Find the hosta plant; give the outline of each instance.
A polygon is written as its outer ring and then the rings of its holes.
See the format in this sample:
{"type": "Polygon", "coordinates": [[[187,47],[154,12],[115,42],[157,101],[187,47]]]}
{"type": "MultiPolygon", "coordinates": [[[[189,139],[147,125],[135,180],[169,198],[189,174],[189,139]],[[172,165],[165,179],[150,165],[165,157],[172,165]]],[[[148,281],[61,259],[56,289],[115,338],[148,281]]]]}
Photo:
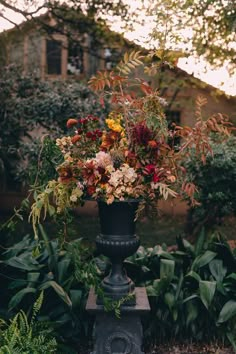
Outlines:
{"type": "Polygon", "coordinates": [[[151,306],[151,313],[146,322],[146,341],[159,343],[168,340],[208,342],[230,342],[234,349],[236,348],[236,252],[231,250],[224,237],[219,234],[213,234],[208,241],[204,228],[198,236],[198,241],[194,246],[180,236],[177,240],[177,247],[175,251],[168,252],[165,246],[157,246],[148,249],[140,248],[137,253],[128,260],[126,267],[138,285],[146,286],[151,306]]]}

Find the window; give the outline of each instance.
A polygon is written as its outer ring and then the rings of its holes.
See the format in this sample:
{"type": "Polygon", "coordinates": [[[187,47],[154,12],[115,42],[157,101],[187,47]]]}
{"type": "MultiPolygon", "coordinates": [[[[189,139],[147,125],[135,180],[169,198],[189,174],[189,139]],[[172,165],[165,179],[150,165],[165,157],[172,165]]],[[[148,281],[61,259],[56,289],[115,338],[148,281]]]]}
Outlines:
{"type": "MultiPolygon", "coordinates": [[[[181,112],[179,111],[174,111],[168,110],[165,112],[167,119],[168,123],[168,127],[170,130],[171,132],[173,125],[173,123],[177,125],[180,125],[181,112]]],[[[180,145],[180,137],[175,137],[173,138],[169,138],[168,142],[170,146],[177,147],[180,145]]]]}
{"type": "Polygon", "coordinates": [[[62,50],[62,44],[60,41],[52,40],[47,40],[46,46],[46,50],[47,70],[47,74],[52,75],[61,75],[62,50]]]}
{"type": "Polygon", "coordinates": [[[83,73],[84,71],[84,54],[83,49],[80,44],[74,43],[72,44],[70,44],[68,50],[68,56],[67,73],[70,75],[78,75],[83,73]]]}
{"type": "Polygon", "coordinates": [[[105,64],[105,69],[107,70],[111,70],[116,66],[120,59],[120,53],[116,50],[118,49],[112,48],[105,48],[104,52],[105,64]]]}

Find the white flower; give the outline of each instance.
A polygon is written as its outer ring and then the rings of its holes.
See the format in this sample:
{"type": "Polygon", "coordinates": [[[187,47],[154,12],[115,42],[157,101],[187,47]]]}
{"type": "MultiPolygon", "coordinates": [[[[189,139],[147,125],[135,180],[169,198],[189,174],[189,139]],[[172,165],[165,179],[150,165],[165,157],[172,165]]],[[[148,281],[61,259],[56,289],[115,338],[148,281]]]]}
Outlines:
{"type": "Polygon", "coordinates": [[[77,196],[76,195],[72,195],[71,194],[70,199],[72,202],[76,202],[77,200],[77,196]]]}
{"type": "Polygon", "coordinates": [[[97,153],[95,158],[95,162],[97,165],[98,166],[105,168],[107,168],[107,166],[112,166],[112,160],[111,155],[105,152],[101,151],[97,153]]]}

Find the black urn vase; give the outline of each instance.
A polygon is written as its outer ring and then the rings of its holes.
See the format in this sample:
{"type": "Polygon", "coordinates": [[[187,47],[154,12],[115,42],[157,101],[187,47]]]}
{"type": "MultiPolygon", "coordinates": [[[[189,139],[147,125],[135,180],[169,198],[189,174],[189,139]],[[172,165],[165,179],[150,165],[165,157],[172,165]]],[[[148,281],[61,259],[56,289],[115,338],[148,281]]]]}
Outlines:
{"type": "MultiPolygon", "coordinates": [[[[111,269],[109,275],[104,278],[101,285],[105,296],[109,297],[113,300],[118,300],[125,297],[130,294],[134,294],[135,285],[127,275],[123,263],[124,259],[135,253],[139,246],[140,242],[135,233],[135,218],[139,203],[137,200],[127,200],[125,201],[118,201],[108,205],[105,202],[99,201],[98,204],[101,232],[96,239],[96,244],[98,252],[110,258],[111,264],[111,269]]],[[[135,295],[133,299],[127,302],[130,306],[130,302],[135,303],[135,295]]],[[[96,301],[99,303],[101,299],[96,301]]]]}

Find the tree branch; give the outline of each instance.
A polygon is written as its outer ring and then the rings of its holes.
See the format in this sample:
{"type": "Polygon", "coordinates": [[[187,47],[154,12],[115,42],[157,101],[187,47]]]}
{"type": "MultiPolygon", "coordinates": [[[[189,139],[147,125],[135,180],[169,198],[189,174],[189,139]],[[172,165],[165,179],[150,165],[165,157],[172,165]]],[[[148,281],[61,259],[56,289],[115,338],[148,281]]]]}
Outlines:
{"type": "Polygon", "coordinates": [[[19,8],[10,4],[9,3],[9,2],[4,0],[0,0],[0,4],[6,8],[12,10],[12,11],[20,14],[26,18],[30,17],[36,14],[41,10],[44,8],[48,8],[48,2],[46,2],[33,11],[28,11],[22,10],[19,8]]]}

